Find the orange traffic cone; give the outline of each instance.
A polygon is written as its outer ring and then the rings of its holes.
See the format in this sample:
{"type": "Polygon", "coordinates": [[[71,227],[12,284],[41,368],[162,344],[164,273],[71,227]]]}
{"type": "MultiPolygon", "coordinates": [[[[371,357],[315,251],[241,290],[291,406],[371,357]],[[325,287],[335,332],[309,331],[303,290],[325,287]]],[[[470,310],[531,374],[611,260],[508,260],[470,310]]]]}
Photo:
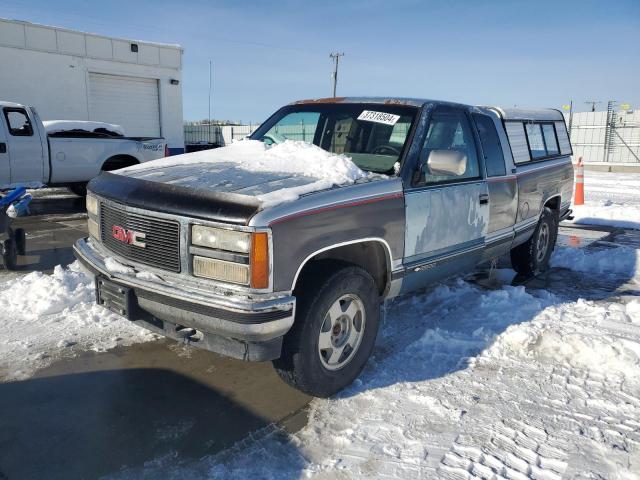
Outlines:
{"type": "Polygon", "coordinates": [[[584,167],[582,157],[579,157],[578,163],[575,168],[575,186],[574,205],[584,205],[584,167]]]}

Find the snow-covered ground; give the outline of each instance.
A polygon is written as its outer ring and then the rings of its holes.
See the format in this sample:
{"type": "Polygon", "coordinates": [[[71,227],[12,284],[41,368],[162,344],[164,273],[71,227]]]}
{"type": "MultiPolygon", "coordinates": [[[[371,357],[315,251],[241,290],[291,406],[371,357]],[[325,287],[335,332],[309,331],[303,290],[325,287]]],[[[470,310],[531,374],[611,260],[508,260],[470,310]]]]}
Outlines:
{"type": "MultiPolygon", "coordinates": [[[[197,478],[390,478],[469,479],[473,478],[550,479],[570,478],[633,479],[640,473],[640,297],[612,297],[605,300],[573,299],[544,290],[532,290],[506,284],[492,291],[458,278],[421,295],[404,298],[388,307],[387,320],[374,358],[356,384],[333,399],[312,401],[308,426],[292,436],[272,428],[223,453],[192,463],[181,463],[175,458],[157,459],[141,468],[118,473],[115,478],[197,478]]],[[[619,284],[638,289],[637,281],[618,275],[619,284]]],[[[499,271],[495,278],[507,281],[510,271],[499,271]]]]}
{"type": "Polygon", "coordinates": [[[632,173],[615,173],[597,172],[586,170],[584,182],[585,194],[585,205],[574,207],[574,222],[578,224],[603,225],[640,229],[640,175],[632,173]]]}
{"type": "Polygon", "coordinates": [[[56,267],[52,275],[35,272],[22,276],[11,275],[0,279],[0,323],[3,327],[0,336],[0,379],[8,380],[24,378],[62,356],[71,355],[83,350],[104,351],[118,346],[153,340],[156,336],[95,304],[94,285],[92,279],[83,273],[76,262],[68,268],[56,267]]]}

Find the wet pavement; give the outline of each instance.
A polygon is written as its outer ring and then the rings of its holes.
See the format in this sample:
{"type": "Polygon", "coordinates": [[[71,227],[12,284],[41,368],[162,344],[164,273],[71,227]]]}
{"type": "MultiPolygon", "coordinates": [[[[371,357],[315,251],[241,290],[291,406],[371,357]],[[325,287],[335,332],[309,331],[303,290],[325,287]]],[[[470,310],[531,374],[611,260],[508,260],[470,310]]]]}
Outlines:
{"type": "Polygon", "coordinates": [[[303,408],[311,399],[280,381],[270,363],[250,364],[162,340],[101,353],[90,353],[55,363],[26,380],[0,384],[0,410],[4,418],[0,438],[0,479],[97,478],[127,467],[139,466],[154,459],[170,456],[192,461],[231,446],[251,433],[275,423],[294,432],[307,422],[306,412],[303,408]]]}
{"type": "MultiPolygon", "coordinates": [[[[14,479],[97,478],[127,466],[136,466],[161,456],[174,455],[187,459],[214,453],[231,445],[251,433],[275,423],[294,432],[306,423],[306,406],[311,398],[283,384],[269,363],[247,363],[166,340],[119,348],[103,353],[87,352],[77,357],[62,359],[39,371],[30,379],[0,384],[0,480],[14,479]]],[[[36,197],[32,204],[32,215],[15,221],[14,226],[25,228],[27,235],[27,256],[19,258],[19,269],[14,272],[0,271],[0,277],[20,275],[39,270],[51,271],[56,264],[67,265],[74,261],[71,245],[78,238],[86,235],[86,217],[83,199],[56,189],[49,198],[36,197]]]]}
{"type": "MultiPolygon", "coordinates": [[[[0,409],[2,413],[0,431],[0,480],[39,478],[95,478],[160,458],[172,457],[188,460],[214,454],[256,431],[275,423],[294,432],[306,423],[309,398],[284,384],[269,363],[247,363],[164,340],[99,353],[91,352],[57,361],[27,380],[0,383],[0,409]]],[[[57,190],[51,198],[35,198],[32,217],[17,220],[16,225],[26,229],[28,236],[27,255],[19,261],[19,272],[11,273],[1,270],[0,275],[24,274],[36,270],[50,271],[55,265],[72,263],[71,243],[87,233],[84,200],[57,190]]],[[[567,226],[562,225],[558,244],[566,246],[604,248],[613,243],[640,247],[640,233],[616,229],[567,226]]],[[[538,278],[508,280],[530,287],[580,294],[574,278],[561,269],[555,269],[538,278]]],[[[490,289],[503,284],[484,271],[477,275],[475,281],[490,289]]],[[[599,287],[611,294],[606,279],[581,276],[581,282],[593,281],[588,287],[595,292],[599,287]]],[[[499,266],[508,266],[508,260],[502,260],[499,266]]]]}
{"type": "MultiPolygon", "coordinates": [[[[34,194],[34,198],[30,205],[31,216],[16,219],[13,223],[14,228],[20,227],[26,230],[27,238],[27,255],[18,257],[18,264],[17,273],[27,273],[33,271],[40,271],[51,272],[56,265],[67,265],[75,260],[72,251],[72,243],[79,238],[87,235],[85,200],[63,189],[47,189],[48,194],[46,198],[42,193],[34,194]]],[[[3,268],[0,275],[7,273],[3,268]]]]}

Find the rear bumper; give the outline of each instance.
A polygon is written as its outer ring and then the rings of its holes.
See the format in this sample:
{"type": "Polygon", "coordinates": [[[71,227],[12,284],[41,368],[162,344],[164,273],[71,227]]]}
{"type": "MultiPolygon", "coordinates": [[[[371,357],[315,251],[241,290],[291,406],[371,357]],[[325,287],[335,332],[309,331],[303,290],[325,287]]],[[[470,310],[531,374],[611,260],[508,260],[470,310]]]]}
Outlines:
{"type": "Polygon", "coordinates": [[[159,278],[155,279],[141,278],[134,269],[129,273],[110,272],[105,265],[106,254],[99,246],[95,246],[85,239],[80,239],[74,245],[74,254],[86,270],[95,276],[108,279],[111,283],[125,287],[132,291],[132,306],[128,316],[131,321],[157,333],[225,355],[245,360],[258,361],[271,360],[279,357],[283,336],[292,326],[295,313],[295,298],[289,295],[255,295],[251,297],[238,295],[224,295],[188,285],[169,282],[159,278]],[[189,329],[196,330],[198,335],[188,335],[189,329]]]}

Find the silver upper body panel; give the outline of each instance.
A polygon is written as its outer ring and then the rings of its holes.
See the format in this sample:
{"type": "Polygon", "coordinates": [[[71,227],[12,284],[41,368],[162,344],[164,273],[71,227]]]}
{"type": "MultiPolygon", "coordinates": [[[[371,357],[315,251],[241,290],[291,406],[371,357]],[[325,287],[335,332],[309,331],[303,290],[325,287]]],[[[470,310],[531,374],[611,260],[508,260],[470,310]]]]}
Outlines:
{"type": "Polygon", "coordinates": [[[302,196],[295,201],[283,203],[260,211],[250,220],[249,226],[269,226],[276,222],[283,221],[296,215],[315,211],[319,209],[330,208],[347,203],[355,203],[374,199],[386,195],[396,193],[400,194],[403,190],[402,182],[399,177],[388,177],[380,175],[368,180],[357,182],[353,184],[337,186],[330,189],[314,192],[302,196]]]}

